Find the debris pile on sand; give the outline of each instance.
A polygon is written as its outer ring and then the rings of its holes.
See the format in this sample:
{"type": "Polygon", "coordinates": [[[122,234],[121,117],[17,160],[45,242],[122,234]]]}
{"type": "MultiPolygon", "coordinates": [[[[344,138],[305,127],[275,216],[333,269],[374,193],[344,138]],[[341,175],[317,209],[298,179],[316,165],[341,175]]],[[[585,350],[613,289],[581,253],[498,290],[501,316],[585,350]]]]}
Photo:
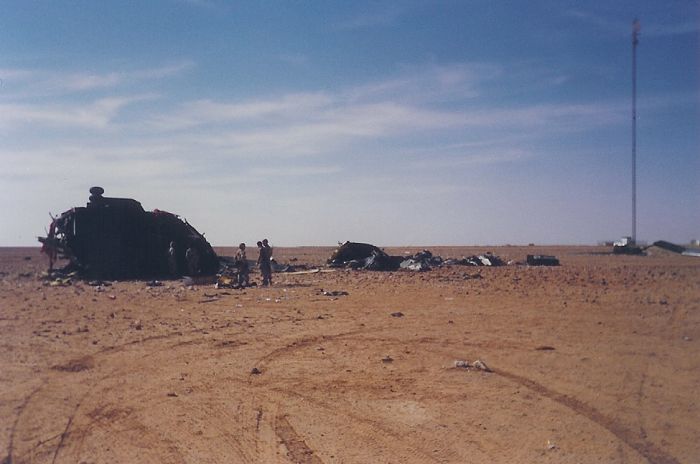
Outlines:
{"type": "Polygon", "coordinates": [[[477,359],[472,363],[466,360],[455,360],[453,364],[454,368],[461,369],[468,369],[466,370],[475,369],[490,373],[494,371],[486,365],[486,363],[481,360],[477,359]]]}
{"type": "Polygon", "coordinates": [[[383,271],[398,270],[402,257],[392,257],[379,248],[371,244],[352,242],[346,241],[335,250],[327,261],[328,267],[342,267],[354,269],[363,269],[379,271],[383,271]]]}
{"type": "Polygon", "coordinates": [[[387,271],[404,270],[421,272],[448,265],[481,266],[502,266],[506,264],[501,258],[490,253],[486,253],[482,255],[475,255],[458,259],[444,259],[427,250],[423,250],[411,256],[393,256],[389,255],[381,249],[373,245],[346,241],[335,250],[327,262],[329,267],[342,267],[354,269],[362,269],[380,271],[387,271]]]}
{"type": "Polygon", "coordinates": [[[526,263],[531,266],[557,266],[560,264],[558,259],[554,256],[548,255],[527,255],[526,263]]]}
{"type": "Polygon", "coordinates": [[[468,257],[464,257],[460,259],[448,259],[444,261],[445,265],[479,266],[501,266],[506,265],[503,259],[489,252],[482,255],[473,255],[468,257]]]}
{"type": "Polygon", "coordinates": [[[652,246],[666,250],[675,253],[681,254],[687,256],[700,257],[700,250],[696,247],[686,247],[674,244],[670,242],[660,240],[653,243],[652,246]]]}
{"type": "Polygon", "coordinates": [[[435,256],[428,250],[424,250],[414,255],[403,260],[400,264],[400,268],[415,271],[426,271],[442,265],[444,261],[440,256],[435,256]]]}

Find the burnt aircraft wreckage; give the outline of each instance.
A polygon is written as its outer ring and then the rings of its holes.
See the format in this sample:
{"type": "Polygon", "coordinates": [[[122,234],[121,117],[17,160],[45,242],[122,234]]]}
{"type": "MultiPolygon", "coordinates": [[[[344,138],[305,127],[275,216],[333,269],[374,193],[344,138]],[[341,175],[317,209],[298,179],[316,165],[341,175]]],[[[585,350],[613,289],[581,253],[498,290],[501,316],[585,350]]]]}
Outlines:
{"type": "Polygon", "coordinates": [[[328,267],[344,267],[354,269],[363,269],[377,271],[395,271],[401,269],[412,271],[425,271],[445,265],[486,266],[501,266],[506,264],[501,258],[490,253],[465,257],[461,259],[444,259],[440,256],[434,255],[427,249],[410,256],[391,256],[381,249],[371,244],[345,241],[344,243],[339,243],[339,247],[335,250],[327,261],[328,267]]]}
{"type": "Polygon", "coordinates": [[[52,220],[46,237],[39,237],[39,241],[43,244],[42,251],[48,255],[52,266],[57,256],[66,257],[70,262],[67,266],[85,275],[109,278],[130,278],[164,276],[180,277],[185,274],[214,275],[219,269],[219,259],[209,243],[194,227],[174,214],[159,210],[145,211],[140,203],[134,199],[103,197],[104,190],[100,187],[91,187],[89,201],[85,207],[74,207],[52,220]],[[186,252],[189,248],[191,256],[197,257],[188,263],[186,252]],[[173,259],[169,259],[169,250],[172,242],[174,250],[173,259]]]}

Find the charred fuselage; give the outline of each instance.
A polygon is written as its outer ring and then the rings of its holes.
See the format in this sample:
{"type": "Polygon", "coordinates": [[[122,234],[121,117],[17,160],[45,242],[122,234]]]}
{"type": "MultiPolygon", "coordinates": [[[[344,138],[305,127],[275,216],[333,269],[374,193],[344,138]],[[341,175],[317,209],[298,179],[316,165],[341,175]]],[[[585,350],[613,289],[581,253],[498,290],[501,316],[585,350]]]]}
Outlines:
{"type": "Polygon", "coordinates": [[[84,274],[113,278],[128,278],[166,276],[178,277],[187,274],[213,275],[218,271],[219,261],[210,244],[194,227],[174,214],[159,210],[145,211],[139,202],[132,199],[102,197],[102,188],[92,187],[89,203],[84,207],[75,207],[63,213],[52,221],[47,237],[40,237],[39,241],[43,243],[43,250],[51,257],[62,256],[70,260],[71,264],[84,274]],[[187,249],[195,250],[198,257],[196,268],[193,273],[185,257],[187,249]],[[173,256],[168,255],[172,242],[174,251],[173,256]]]}

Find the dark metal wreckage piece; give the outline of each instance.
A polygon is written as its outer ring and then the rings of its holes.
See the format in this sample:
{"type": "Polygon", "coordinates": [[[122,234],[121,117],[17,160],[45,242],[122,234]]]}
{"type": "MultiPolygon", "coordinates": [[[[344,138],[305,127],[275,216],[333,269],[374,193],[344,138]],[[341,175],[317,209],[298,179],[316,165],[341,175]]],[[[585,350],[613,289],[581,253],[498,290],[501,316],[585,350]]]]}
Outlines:
{"type": "Polygon", "coordinates": [[[49,256],[51,268],[58,255],[71,260],[69,265],[85,275],[113,278],[137,278],[169,275],[176,278],[185,275],[213,275],[219,270],[219,259],[206,239],[194,227],[174,214],[159,210],[145,211],[139,202],[133,199],[103,197],[104,190],[100,187],[91,187],[89,201],[85,207],[74,207],[52,220],[46,237],[39,237],[43,252],[49,256]]]}

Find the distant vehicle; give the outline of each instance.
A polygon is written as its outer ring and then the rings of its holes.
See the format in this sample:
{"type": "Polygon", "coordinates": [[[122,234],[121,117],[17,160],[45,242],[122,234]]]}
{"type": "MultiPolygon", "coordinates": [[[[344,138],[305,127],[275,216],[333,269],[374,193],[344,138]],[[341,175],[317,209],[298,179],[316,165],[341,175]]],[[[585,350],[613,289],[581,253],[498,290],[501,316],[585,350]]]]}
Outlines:
{"type": "Polygon", "coordinates": [[[146,212],[138,201],[127,198],[111,198],[103,196],[104,190],[100,187],[93,187],[86,207],[74,207],[52,220],[46,237],[37,238],[43,244],[42,251],[49,255],[52,263],[56,255],[70,259],[70,266],[87,275],[109,278],[129,278],[166,276],[181,277],[188,268],[184,252],[189,248],[195,249],[199,258],[194,275],[213,275],[219,270],[219,259],[209,243],[194,227],[174,214],[158,210],[146,212]],[[168,251],[172,241],[175,246],[176,272],[168,267],[168,251]]]}
{"type": "Polygon", "coordinates": [[[621,238],[613,243],[613,253],[617,254],[640,255],[644,253],[643,249],[636,244],[632,237],[626,236],[621,238]]]}
{"type": "Polygon", "coordinates": [[[621,238],[613,243],[613,246],[618,247],[624,247],[629,245],[633,243],[632,238],[628,236],[621,238]]]}

